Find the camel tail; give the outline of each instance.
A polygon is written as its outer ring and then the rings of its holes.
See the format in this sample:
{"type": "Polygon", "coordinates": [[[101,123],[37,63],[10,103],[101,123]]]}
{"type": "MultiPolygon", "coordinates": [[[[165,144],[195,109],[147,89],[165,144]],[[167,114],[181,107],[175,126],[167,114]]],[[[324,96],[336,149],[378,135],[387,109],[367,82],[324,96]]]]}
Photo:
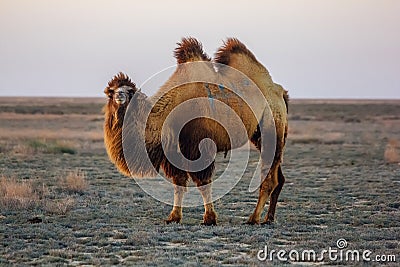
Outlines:
{"type": "Polygon", "coordinates": [[[230,65],[232,57],[236,54],[242,54],[257,62],[257,60],[254,55],[250,50],[248,50],[246,46],[236,38],[228,38],[223,44],[217,51],[215,55],[215,62],[222,64],[229,65],[230,65]]]}
{"type": "Polygon", "coordinates": [[[288,92],[287,90],[284,90],[283,95],[284,100],[286,107],[287,114],[289,110],[288,111],[289,106],[288,105],[289,101],[289,97],[288,92]]]}
{"type": "Polygon", "coordinates": [[[284,89],[282,85],[275,83],[274,82],[275,87],[281,92],[283,100],[284,100],[285,105],[286,109],[286,113],[288,113],[289,103],[289,96],[288,91],[284,89]]]}
{"type": "Polygon", "coordinates": [[[177,63],[180,64],[188,62],[199,61],[208,61],[212,60],[209,57],[203,50],[202,44],[196,39],[192,37],[185,37],[187,38],[182,38],[181,42],[177,43],[177,47],[174,52],[174,56],[177,60],[177,63]]]}

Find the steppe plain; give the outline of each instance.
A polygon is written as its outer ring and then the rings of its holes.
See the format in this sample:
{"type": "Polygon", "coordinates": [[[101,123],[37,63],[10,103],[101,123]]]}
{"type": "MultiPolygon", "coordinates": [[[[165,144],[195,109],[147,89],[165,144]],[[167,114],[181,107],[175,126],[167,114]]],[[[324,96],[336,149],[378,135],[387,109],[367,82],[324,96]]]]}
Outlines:
{"type": "MultiPolygon", "coordinates": [[[[349,250],[371,250],[371,260],[377,260],[376,256],[386,256],[386,265],[395,266],[400,260],[400,100],[290,100],[290,126],[283,166],[286,182],[280,197],[277,210],[277,222],[273,225],[244,225],[257,202],[257,192],[250,193],[248,188],[252,171],[258,160],[258,153],[252,150],[248,169],[233,190],[215,203],[219,218],[218,227],[201,226],[203,206],[185,208],[182,224],[164,224],[171,207],[154,199],[143,191],[134,180],[121,175],[109,161],[104,148],[102,126],[103,122],[102,107],[106,100],[101,98],[0,98],[0,265],[138,265],[142,266],[171,265],[199,266],[204,265],[254,266],[270,264],[270,260],[260,261],[256,255],[267,246],[269,250],[299,251],[312,250],[319,252],[330,247],[337,249],[337,239],[345,239],[349,250]]],[[[275,255],[272,263],[281,264],[378,265],[377,261],[331,260],[327,257],[317,262],[299,262],[288,259],[281,261],[275,255]]],[[[217,174],[222,171],[228,159],[217,155],[217,174]]]]}

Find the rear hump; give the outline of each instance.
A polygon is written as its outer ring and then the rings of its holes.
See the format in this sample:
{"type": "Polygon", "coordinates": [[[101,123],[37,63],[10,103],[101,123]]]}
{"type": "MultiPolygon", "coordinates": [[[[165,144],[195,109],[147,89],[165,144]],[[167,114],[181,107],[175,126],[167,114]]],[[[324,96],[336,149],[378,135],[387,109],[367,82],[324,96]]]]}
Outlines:
{"type": "Polygon", "coordinates": [[[254,55],[250,50],[248,50],[246,46],[236,38],[228,38],[223,44],[217,51],[215,54],[215,62],[222,64],[229,65],[231,58],[232,54],[243,54],[247,56],[253,60],[257,62],[257,60],[254,55]]]}

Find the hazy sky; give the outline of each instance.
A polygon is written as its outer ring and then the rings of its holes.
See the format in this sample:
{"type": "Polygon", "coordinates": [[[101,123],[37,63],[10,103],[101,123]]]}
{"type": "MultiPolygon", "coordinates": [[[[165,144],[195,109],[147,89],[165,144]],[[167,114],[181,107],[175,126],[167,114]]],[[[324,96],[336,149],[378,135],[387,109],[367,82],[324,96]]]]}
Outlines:
{"type": "Polygon", "coordinates": [[[171,53],[181,37],[190,35],[202,41],[206,51],[212,55],[226,37],[238,37],[269,70],[274,80],[288,89],[292,98],[400,98],[400,0],[300,0],[254,1],[213,1],[209,0],[195,1],[155,1],[151,0],[129,1],[71,0],[67,1],[45,0],[0,0],[0,96],[103,96],[103,90],[108,80],[117,72],[124,71],[139,85],[155,73],[175,63],[171,53]]]}

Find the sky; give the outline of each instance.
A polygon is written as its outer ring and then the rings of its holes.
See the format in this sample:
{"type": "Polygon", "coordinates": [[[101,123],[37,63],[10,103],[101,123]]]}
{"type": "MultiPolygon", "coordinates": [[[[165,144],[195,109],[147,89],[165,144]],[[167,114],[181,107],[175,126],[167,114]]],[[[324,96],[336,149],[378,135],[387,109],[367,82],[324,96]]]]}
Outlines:
{"type": "MultiPolygon", "coordinates": [[[[138,86],[156,73],[174,64],[173,51],[178,41],[184,36],[193,36],[200,40],[208,54],[212,55],[227,37],[238,37],[268,69],[274,81],[285,86],[292,98],[361,98],[400,99],[400,0],[307,0],[245,1],[213,1],[209,0],[195,1],[115,0],[111,1],[97,0],[0,0],[0,96],[55,96],[102,97],[104,88],[113,75],[120,71],[126,72],[138,86]]],[[[154,88],[144,92],[151,95],[158,89],[154,88]]]]}

